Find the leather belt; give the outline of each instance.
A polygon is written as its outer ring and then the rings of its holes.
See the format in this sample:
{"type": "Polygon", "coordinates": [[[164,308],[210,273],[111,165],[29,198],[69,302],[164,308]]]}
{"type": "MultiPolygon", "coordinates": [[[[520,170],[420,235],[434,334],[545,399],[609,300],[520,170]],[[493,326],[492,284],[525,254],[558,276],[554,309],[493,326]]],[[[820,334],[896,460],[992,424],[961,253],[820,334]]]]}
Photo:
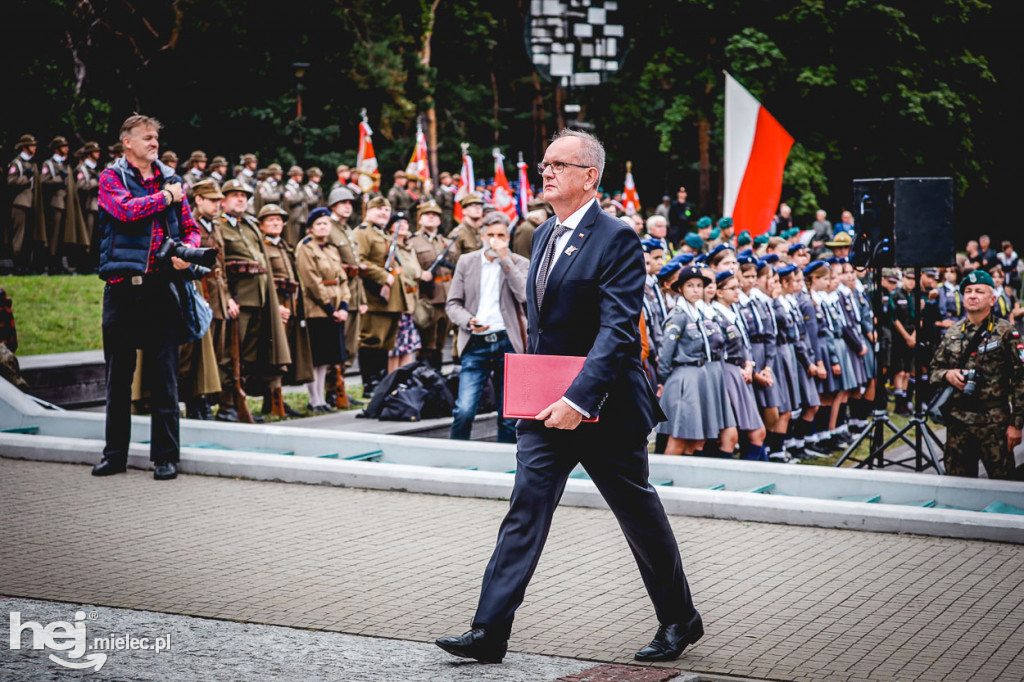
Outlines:
{"type": "Polygon", "coordinates": [[[472,338],[475,339],[479,339],[486,343],[497,343],[498,341],[507,337],[507,332],[503,330],[482,335],[478,334],[474,334],[472,338]]]}
{"type": "Polygon", "coordinates": [[[286,292],[289,294],[294,294],[298,289],[298,282],[282,277],[281,278],[275,277],[274,280],[276,289],[279,293],[286,292]]]}
{"type": "Polygon", "coordinates": [[[733,365],[741,368],[745,367],[746,362],[744,359],[736,357],[730,357],[725,359],[726,362],[733,365]]]}
{"type": "Polygon", "coordinates": [[[724,354],[718,354],[712,353],[711,361],[719,361],[723,360],[724,354]]]}
{"type": "Polygon", "coordinates": [[[358,265],[343,264],[343,268],[347,277],[351,279],[352,278],[360,277],[361,275],[360,269],[358,265]]]}
{"type": "Polygon", "coordinates": [[[235,260],[225,261],[225,269],[230,276],[237,277],[243,277],[254,276],[267,273],[266,268],[255,261],[235,260]]]}
{"type": "Polygon", "coordinates": [[[321,283],[326,286],[334,286],[340,284],[340,279],[334,278],[336,279],[326,280],[325,280],[321,283]]]}
{"type": "Polygon", "coordinates": [[[449,274],[445,275],[435,276],[432,281],[436,283],[437,282],[446,282],[451,280],[452,276],[449,274]]]}
{"type": "Polygon", "coordinates": [[[750,343],[763,343],[767,342],[772,339],[772,335],[754,335],[750,336],[750,343]]]}
{"type": "Polygon", "coordinates": [[[701,367],[705,365],[707,361],[705,359],[701,359],[701,360],[689,362],[677,363],[676,366],[691,367],[701,367]]]}

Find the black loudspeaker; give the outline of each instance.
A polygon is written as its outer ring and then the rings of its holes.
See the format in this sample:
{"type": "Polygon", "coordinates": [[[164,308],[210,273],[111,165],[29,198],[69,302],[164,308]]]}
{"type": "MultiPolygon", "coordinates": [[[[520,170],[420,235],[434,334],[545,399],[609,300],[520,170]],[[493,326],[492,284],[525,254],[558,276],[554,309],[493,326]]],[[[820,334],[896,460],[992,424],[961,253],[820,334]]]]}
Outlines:
{"type": "Polygon", "coordinates": [[[854,180],[854,204],[853,211],[859,233],[867,237],[872,245],[884,239],[892,239],[892,261],[879,263],[875,265],[894,265],[898,267],[943,267],[955,265],[955,247],[953,227],[953,186],[951,178],[882,178],[854,180]]]}
{"type": "Polygon", "coordinates": [[[851,254],[857,266],[871,264],[878,267],[889,267],[893,265],[892,241],[894,236],[893,201],[893,178],[874,178],[872,179],[858,179],[853,181],[853,202],[851,212],[854,216],[857,232],[851,254]],[[874,248],[884,240],[888,240],[885,248],[874,248]]]}

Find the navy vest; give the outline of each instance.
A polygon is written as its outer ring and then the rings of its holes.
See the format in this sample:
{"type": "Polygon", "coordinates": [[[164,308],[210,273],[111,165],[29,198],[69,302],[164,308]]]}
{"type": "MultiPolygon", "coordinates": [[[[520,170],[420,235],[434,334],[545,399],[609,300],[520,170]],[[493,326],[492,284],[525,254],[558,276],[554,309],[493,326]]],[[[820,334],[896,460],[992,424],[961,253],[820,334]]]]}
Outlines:
{"type": "MultiPolygon", "coordinates": [[[[99,208],[99,227],[101,231],[99,262],[99,275],[103,280],[144,274],[147,268],[154,221],[158,221],[163,226],[165,234],[180,240],[180,205],[133,222],[120,221],[103,209],[102,203],[99,208]]],[[[122,184],[134,198],[145,197],[153,193],[142,185],[131,166],[121,156],[112,168],[122,184]]],[[[182,182],[172,169],[158,160],[157,164],[164,182],[182,182]]]]}

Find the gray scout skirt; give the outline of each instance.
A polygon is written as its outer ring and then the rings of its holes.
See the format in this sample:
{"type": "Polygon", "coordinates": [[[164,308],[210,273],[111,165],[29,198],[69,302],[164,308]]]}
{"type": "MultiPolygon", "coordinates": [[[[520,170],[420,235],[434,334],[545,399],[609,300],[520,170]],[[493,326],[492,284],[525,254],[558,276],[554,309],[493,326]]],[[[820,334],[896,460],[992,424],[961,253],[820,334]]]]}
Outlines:
{"type": "Polygon", "coordinates": [[[667,417],[667,421],[661,423],[658,428],[659,433],[665,433],[674,438],[693,440],[701,440],[706,438],[702,413],[704,409],[704,396],[701,388],[706,385],[704,367],[690,366],[677,366],[672,371],[663,388],[660,404],[667,417]]]}
{"type": "Polygon", "coordinates": [[[737,428],[743,431],[752,431],[765,427],[757,406],[752,385],[744,382],[741,369],[736,365],[726,362],[724,366],[724,375],[726,390],[735,419],[737,428]]]}

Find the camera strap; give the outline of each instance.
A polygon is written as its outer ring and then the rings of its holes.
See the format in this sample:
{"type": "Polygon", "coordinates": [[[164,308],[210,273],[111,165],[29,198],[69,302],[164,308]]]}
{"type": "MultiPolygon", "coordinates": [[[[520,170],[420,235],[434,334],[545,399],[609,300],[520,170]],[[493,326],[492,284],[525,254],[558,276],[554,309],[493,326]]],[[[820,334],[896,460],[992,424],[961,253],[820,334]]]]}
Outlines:
{"type": "MultiPolygon", "coordinates": [[[[980,325],[971,338],[965,351],[965,356],[962,357],[962,363],[967,370],[966,363],[973,363],[976,358],[977,352],[982,343],[990,337],[994,326],[990,315],[988,318],[988,326],[980,325]]],[[[962,324],[966,327],[966,319],[962,324]]]]}

